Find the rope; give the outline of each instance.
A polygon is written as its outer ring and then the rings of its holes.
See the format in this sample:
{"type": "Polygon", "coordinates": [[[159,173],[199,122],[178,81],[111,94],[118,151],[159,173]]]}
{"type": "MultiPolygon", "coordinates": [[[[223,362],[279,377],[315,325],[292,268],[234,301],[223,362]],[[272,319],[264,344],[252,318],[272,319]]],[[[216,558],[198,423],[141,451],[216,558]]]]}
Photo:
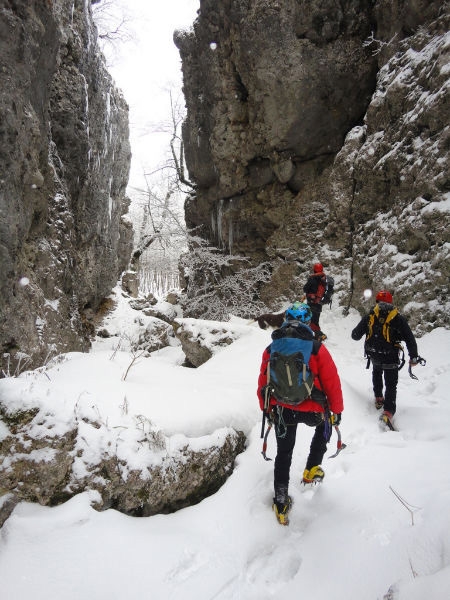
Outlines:
{"type": "Polygon", "coordinates": [[[286,437],[287,431],[287,426],[284,419],[283,414],[283,407],[278,405],[277,404],[276,409],[278,417],[276,424],[275,422],[276,429],[276,433],[277,437],[282,439],[286,437]]]}

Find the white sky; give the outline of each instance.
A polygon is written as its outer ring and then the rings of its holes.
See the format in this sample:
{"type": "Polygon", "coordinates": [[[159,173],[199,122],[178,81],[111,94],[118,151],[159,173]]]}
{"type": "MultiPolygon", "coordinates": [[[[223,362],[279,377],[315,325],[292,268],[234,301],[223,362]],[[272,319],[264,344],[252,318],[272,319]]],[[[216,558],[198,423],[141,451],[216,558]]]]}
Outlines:
{"type": "Polygon", "coordinates": [[[117,84],[122,90],[130,108],[130,138],[133,156],[130,178],[130,186],[142,187],[142,172],[144,167],[150,170],[162,163],[168,150],[169,136],[150,132],[152,124],[162,123],[170,119],[170,110],[168,90],[177,90],[181,94],[182,79],[180,55],[173,42],[173,30],[190,28],[196,18],[201,0],[134,0],[126,2],[122,0],[115,0],[119,14],[124,13],[129,21],[127,29],[133,39],[123,43],[116,43],[113,56],[106,47],[109,69],[117,84]]]}

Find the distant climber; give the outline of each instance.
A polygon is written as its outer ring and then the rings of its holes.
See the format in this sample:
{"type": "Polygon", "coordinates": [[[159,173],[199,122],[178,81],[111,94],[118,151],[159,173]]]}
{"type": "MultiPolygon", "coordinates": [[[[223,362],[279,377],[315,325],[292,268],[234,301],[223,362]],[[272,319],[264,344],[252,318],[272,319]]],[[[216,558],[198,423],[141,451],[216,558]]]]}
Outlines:
{"type": "Polygon", "coordinates": [[[376,305],[361,320],[353,330],[350,336],[355,340],[360,340],[365,335],[364,351],[368,360],[367,369],[372,362],[373,369],[372,378],[375,408],[379,409],[384,408],[379,420],[389,426],[392,425],[392,418],[396,411],[396,401],[399,372],[405,361],[401,341],[405,341],[409,355],[409,363],[411,368],[424,360],[419,357],[416,340],[405,317],[401,315],[396,307],[394,307],[392,293],[383,289],[376,294],[376,305]],[[383,375],[385,392],[383,396],[383,375]]]}
{"type": "Polygon", "coordinates": [[[313,270],[306,283],[303,289],[308,304],[312,312],[311,328],[314,332],[315,338],[321,341],[325,340],[327,336],[322,332],[319,325],[319,321],[323,304],[331,304],[334,291],[334,279],[330,276],[325,274],[322,263],[318,262],[313,265],[313,270]]]}

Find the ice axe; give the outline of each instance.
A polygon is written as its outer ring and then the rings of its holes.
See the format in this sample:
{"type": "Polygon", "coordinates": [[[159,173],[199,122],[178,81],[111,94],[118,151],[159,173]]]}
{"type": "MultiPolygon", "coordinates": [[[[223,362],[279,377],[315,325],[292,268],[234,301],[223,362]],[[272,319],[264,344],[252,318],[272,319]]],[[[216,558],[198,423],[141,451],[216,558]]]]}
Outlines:
{"type": "Polygon", "coordinates": [[[267,439],[269,434],[272,427],[272,422],[273,421],[269,420],[269,425],[264,436],[263,435],[260,437],[264,437],[262,451],[261,453],[265,461],[271,461],[272,459],[266,455],[267,445],[267,439]]]}
{"type": "MultiPolygon", "coordinates": [[[[414,374],[412,372],[412,365],[410,360],[408,372],[409,370],[409,376],[413,379],[418,380],[418,377],[414,374]]],[[[419,356],[417,358],[417,362],[414,364],[420,364],[421,366],[425,366],[426,364],[426,359],[423,358],[419,356]]]]}
{"type": "Polygon", "coordinates": [[[336,424],[334,427],[336,431],[338,438],[337,444],[337,448],[336,452],[328,458],[333,458],[337,456],[341,451],[342,450],[346,448],[346,444],[342,442],[341,435],[339,428],[336,424]]]}
{"type": "Polygon", "coordinates": [[[262,419],[261,438],[263,438],[263,442],[262,455],[265,461],[271,461],[271,458],[267,457],[266,453],[267,447],[267,439],[273,424],[272,417],[270,413],[270,397],[273,391],[271,385],[267,385],[263,388],[262,392],[264,399],[264,406],[262,419]],[[268,418],[269,426],[264,434],[266,417],[268,418]]]}

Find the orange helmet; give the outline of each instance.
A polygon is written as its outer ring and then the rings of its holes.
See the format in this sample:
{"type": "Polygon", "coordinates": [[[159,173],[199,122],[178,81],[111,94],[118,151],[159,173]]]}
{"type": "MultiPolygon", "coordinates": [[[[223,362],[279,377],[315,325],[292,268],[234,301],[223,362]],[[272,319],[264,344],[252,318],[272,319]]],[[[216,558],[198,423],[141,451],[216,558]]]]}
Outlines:
{"type": "Polygon", "coordinates": [[[315,263],[313,266],[313,272],[315,273],[319,273],[323,272],[323,265],[320,263],[315,263]]]}
{"type": "Polygon", "coordinates": [[[377,293],[376,298],[376,302],[382,302],[391,303],[393,302],[393,298],[391,293],[385,290],[382,290],[377,293]]]}

